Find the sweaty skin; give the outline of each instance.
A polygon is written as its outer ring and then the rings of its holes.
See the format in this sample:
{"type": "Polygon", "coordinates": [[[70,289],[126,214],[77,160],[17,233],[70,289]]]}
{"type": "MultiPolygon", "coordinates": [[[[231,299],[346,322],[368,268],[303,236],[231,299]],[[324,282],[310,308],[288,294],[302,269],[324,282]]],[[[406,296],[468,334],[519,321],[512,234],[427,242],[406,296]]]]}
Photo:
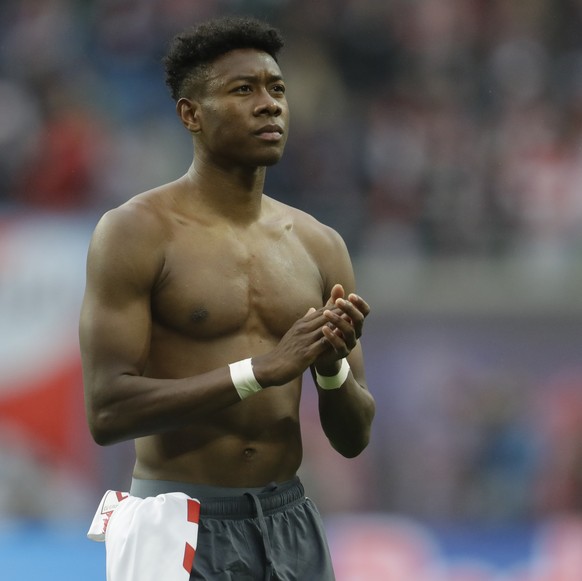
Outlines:
{"type": "Polygon", "coordinates": [[[349,255],[339,235],[307,214],[263,194],[265,167],[279,160],[287,135],[288,111],[279,68],[272,58],[258,50],[234,50],[214,62],[208,91],[196,99],[181,99],[176,106],[181,119],[196,141],[196,156],[188,173],[176,181],[139,195],[104,215],[95,229],[88,255],[86,289],[81,316],[80,335],[88,422],[95,440],[102,445],[135,438],[135,478],[172,480],[222,486],[259,486],[292,478],[301,464],[302,450],[299,415],[302,373],[309,368],[327,376],[337,373],[340,358],[346,355],[352,370],[342,388],[328,393],[318,388],[321,423],[332,445],[345,456],[356,456],[367,444],[375,404],[366,386],[359,338],[369,307],[357,294],[349,255]],[[255,376],[264,389],[241,402],[229,376],[228,363],[252,356],[255,376]]]}

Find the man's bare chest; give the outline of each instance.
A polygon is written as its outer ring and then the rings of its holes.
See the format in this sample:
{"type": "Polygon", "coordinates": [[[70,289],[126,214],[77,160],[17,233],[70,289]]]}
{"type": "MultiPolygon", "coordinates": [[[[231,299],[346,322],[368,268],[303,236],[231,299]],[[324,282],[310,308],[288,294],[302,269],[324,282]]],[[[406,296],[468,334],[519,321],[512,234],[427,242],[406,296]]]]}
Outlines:
{"type": "Polygon", "coordinates": [[[323,283],[319,267],[304,245],[292,232],[283,231],[278,233],[259,233],[255,236],[238,237],[233,234],[207,232],[205,236],[179,236],[167,247],[164,271],[152,296],[152,313],[154,322],[180,333],[196,338],[205,339],[239,333],[244,331],[280,337],[311,307],[322,306],[323,283]]]}

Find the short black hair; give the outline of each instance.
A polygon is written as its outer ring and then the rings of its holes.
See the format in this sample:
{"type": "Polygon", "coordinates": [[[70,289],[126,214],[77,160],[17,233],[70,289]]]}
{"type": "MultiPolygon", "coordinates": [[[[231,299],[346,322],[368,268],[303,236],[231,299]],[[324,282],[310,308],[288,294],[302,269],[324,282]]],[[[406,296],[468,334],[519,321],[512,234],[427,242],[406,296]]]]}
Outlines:
{"type": "Polygon", "coordinates": [[[163,60],[166,76],[166,82],[172,97],[175,101],[191,92],[199,82],[203,80],[209,65],[219,57],[233,50],[251,48],[266,52],[276,61],[279,53],[284,44],[281,33],[269,24],[254,18],[246,17],[224,17],[207,21],[176,35],[172,40],[168,51],[163,60]]]}

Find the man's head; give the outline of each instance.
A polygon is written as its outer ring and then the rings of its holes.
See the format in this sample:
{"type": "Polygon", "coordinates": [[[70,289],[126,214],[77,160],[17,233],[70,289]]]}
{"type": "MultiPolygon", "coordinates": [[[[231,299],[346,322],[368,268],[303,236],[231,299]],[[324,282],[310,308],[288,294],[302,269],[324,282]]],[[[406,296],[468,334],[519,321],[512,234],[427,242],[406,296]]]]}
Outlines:
{"type": "Polygon", "coordinates": [[[256,19],[228,17],[206,22],[175,36],[164,60],[166,79],[172,97],[176,102],[182,97],[192,97],[203,92],[209,67],[216,59],[233,50],[240,49],[255,49],[267,53],[276,61],[279,52],[283,46],[283,41],[279,32],[271,26],[256,19]]]}
{"type": "Polygon", "coordinates": [[[289,116],[284,83],[277,59],[278,53],[283,44],[281,36],[275,28],[256,20],[245,18],[225,18],[208,22],[175,37],[166,60],[167,83],[176,102],[176,111],[182,123],[193,136],[196,146],[196,157],[199,161],[211,159],[216,163],[253,168],[272,165],[280,159],[286,142],[289,116]]]}

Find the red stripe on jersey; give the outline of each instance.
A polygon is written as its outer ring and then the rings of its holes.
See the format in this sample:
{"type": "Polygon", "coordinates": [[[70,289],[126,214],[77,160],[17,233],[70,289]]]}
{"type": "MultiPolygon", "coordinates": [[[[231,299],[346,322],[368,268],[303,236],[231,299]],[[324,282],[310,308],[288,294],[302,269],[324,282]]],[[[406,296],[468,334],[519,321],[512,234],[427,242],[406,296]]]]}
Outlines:
{"type": "Polygon", "coordinates": [[[197,523],[199,522],[200,508],[200,503],[192,499],[187,499],[187,508],[188,512],[187,517],[188,522],[197,523]]]}
{"type": "Polygon", "coordinates": [[[191,573],[195,556],[195,550],[189,543],[185,543],[185,547],[183,563],[184,569],[189,573],[191,573]]]}

